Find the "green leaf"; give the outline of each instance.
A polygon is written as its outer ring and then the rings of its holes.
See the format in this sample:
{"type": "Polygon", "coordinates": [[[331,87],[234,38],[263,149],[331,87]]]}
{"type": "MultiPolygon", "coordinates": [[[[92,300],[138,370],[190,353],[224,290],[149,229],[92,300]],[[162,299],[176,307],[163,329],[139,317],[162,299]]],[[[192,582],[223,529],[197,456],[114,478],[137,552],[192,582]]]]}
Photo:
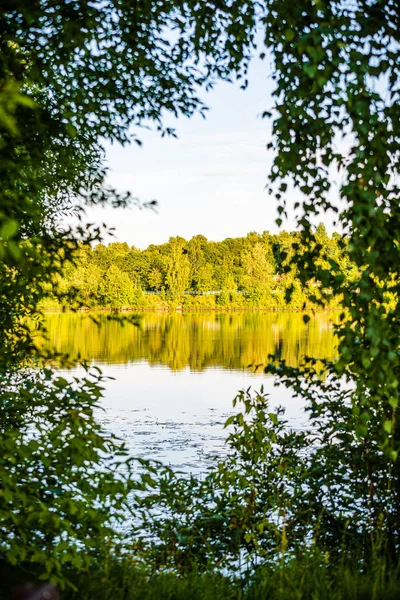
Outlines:
{"type": "Polygon", "coordinates": [[[269,418],[275,426],[277,426],[279,422],[278,417],[279,416],[275,413],[268,413],[268,416],[269,418]]]}
{"type": "Polygon", "coordinates": [[[292,29],[286,29],[285,32],[285,36],[286,40],[290,42],[291,41],[295,38],[295,31],[292,29]]]}
{"type": "Polygon", "coordinates": [[[303,66],[303,70],[306,74],[309,77],[313,79],[314,79],[317,72],[317,65],[309,63],[305,63],[303,66]]]}
{"type": "Polygon", "coordinates": [[[0,238],[7,240],[15,236],[19,229],[19,225],[17,221],[14,219],[9,219],[1,226],[0,231],[0,238]]]}
{"type": "Polygon", "coordinates": [[[385,419],[383,426],[384,430],[386,433],[391,434],[393,426],[392,421],[386,420],[385,419]]]}

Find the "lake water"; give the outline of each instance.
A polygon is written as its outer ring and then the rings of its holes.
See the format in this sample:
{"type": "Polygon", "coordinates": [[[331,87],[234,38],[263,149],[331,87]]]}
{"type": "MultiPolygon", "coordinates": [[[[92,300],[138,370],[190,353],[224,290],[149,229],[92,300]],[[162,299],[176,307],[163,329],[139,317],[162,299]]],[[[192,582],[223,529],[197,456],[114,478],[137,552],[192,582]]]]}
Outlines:
{"type": "Polygon", "coordinates": [[[276,385],[274,377],[265,375],[263,368],[270,354],[277,354],[291,366],[298,366],[305,355],[331,359],[336,356],[332,322],[338,317],[335,313],[318,313],[306,325],[299,313],[257,312],[225,313],[206,312],[199,314],[175,313],[146,313],[135,316],[132,323],[121,323],[98,314],[93,315],[97,322],[88,314],[59,313],[46,315],[46,324],[51,345],[58,351],[69,355],[71,361],[70,374],[84,374],[78,362],[84,358],[92,365],[98,365],[109,379],[106,383],[102,407],[98,417],[106,428],[115,433],[126,442],[133,456],[157,459],[187,472],[201,472],[205,467],[206,454],[223,452],[226,433],[222,424],[232,412],[232,401],[239,389],[251,387],[256,390],[262,386],[271,396],[271,408],[282,404],[286,409],[286,415],[293,426],[300,427],[305,420],[303,407],[299,401],[292,398],[288,389],[276,385]]]}

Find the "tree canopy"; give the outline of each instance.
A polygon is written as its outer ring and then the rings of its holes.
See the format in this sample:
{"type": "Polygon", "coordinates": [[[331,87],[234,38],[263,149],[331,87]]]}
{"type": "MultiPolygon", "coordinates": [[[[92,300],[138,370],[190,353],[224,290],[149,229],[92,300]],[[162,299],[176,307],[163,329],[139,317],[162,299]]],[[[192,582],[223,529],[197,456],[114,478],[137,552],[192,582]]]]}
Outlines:
{"type": "MultiPolygon", "coordinates": [[[[43,363],[42,351],[34,345],[26,317],[40,321],[38,305],[81,243],[101,239],[101,227],[64,227],[63,217],[91,203],[109,202],[116,207],[135,200],[130,192],[112,190],[105,185],[104,141],[136,142],[140,127],[154,126],[163,135],[174,134],[163,124],[166,113],[190,115],[205,108],[199,97],[200,89],[212,85],[216,79],[246,70],[248,49],[253,43],[255,28],[254,10],[244,2],[219,3],[139,2],[112,0],[103,2],[35,0],[3,2],[0,9],[0,176],[1,180],[0,245],[0,348],[0,451],[3,476],[0,500],[0,551],[6,565],[23,565],[64,584],[68,578],[65,572],[68,563],[79,569],[106,551],[107,543],[115,545],[118,535],[112,525],[122,516],[129,490],[129,465],[123,478],[116,474],[115,457],[124,455],[123,447],[95,424],[93,412],[101,393],[101,379],[95,372],[80,381],[70,382],[46,370],[25,373],[22,369],[43,363]],[[111,462],[106,474],[102,469],[107,456],[111,462]],[[64,487],[71,489],[71,497],[62,497],[64,487]]],[[[115,291],[115,277],[106,277],[100,290],[105,298],[115,291]]],[[[123,272],[118,283],[129,289],[127,277],[123,272]]]]}
{"type": "MultiPolygon", "coordinates": [[[[62,273],[57,275],[41,306],[75,308],[82,307],[137,308],[212,307],[230,307],[295,308],[300,310],[317,305],[312,299],[316,294],[320,297],[321,282],[314,277],[321,265],[329,266],[329,260],[335,260],[344,280],[353,280],[357,275],[355,266],[351,264],[342,237],[336,234],[330,237],[321,223],[316,229],[313,244],[323,244],[323,249],[317,266],[310,272],[308,281],[303,285],[299,276],[297,263],[293,259],[295,246],[301,246],[300,233],[283,231],[279,234],[271,234],[266,231],[261,234],[253,232],[242,238],[231,238],[218,242],[209,241],[199,234],[188,241],[181,237],[171,238],[166,244],[152,245],[143,251],[118,242],[111,243],[107,246],[100,244],[94,247],[82,245],[74,255],[74,262],[66,264],[62,273]]],[[[325,308],[340,307],[340,298],[330,290],[326,295],[325,308]]],[[[303,246],[298,251],[305,252],[303,246]]]]}

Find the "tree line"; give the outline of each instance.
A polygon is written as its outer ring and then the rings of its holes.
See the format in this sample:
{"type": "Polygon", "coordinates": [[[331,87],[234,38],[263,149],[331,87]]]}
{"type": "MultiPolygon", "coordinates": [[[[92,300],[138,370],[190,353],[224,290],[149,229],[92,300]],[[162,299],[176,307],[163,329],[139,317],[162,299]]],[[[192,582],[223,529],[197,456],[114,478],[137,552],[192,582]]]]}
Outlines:
{"type": "MultiPolygon", "coordinates": [[[[195,306],[207,308],[220,307],[300,308],[312,305],[316,298],[321,296],[320,283],[311,272],[309,280],[304,286],[298,276],[298,268],[293,259],[294,255],[304,251],[299,232],[282,231],[276,235],[264,230],[263,234],[252,232],[241,238],[228,238],[220,242],[208,241],[204,235],[196,235],[188,241],[181,237],[171,237],[168,242],[160,245],[151,245],[144,250],[118,242],[108,244],[81,245],[74,257],[64,268],[61,275],[57,275],[45,301],[44,306],[57,302],[57,297],[61,297],[63,303],[71,303],[75,306],[120,308],[125,306],[163,308],[180,306],[189,308],[195,306]]],[[[355,269],[349,259],[343,237],[336,233],[330,236],[322,222],[315,230],[314,241],[320,248],[319,264],[328,268],[332,261],[347,280],[354,278],[355,269]]],[[[331,308],[339,304],[340,298],[326,291],[326,305],[331,308]]]]}

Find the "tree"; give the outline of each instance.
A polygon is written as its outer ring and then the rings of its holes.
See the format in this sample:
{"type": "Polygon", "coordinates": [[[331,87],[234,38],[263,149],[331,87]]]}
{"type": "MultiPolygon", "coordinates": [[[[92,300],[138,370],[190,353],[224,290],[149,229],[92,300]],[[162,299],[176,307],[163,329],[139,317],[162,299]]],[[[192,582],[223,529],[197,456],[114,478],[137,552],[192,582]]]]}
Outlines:
{"type": "MultiPolygon", "coordinates": [[[[200,88],[214,85],[214,77],[226,77],[232,72],[245,73],[248,49],[253,43],[255,12],[246,2],[219,3],[165,2],[132,4],[131,0],[108,0],[104,2],[35,0],[4,1],[0,11],[0,170],[1,188],[0,241],[0,294],[2,301],[0,316],[0,404],[4,409],[0,417],[0,456],[8,477],[0,501],[0,553],[9,565],[24,562],[26,567],[36,564],[39,574],[66,581],[62,566],[70,559],[78,569],[85,549],[85,561],[99,554],[109,531],[110,500],[117,513],[128,493],[129,479],[113,480],[119,490],[112,501],[113,476],[92,486],[87,485],[102,453],[109,457],[120,448],[95,425],[93,410],[101,393],[98,386],[88,395],[86,384],[55,378],[47,371],[30,380],[29,394],[21,383],[26,380],[18,372],[34,355],[36,363],[42,359],[26,324],[26,317],[39,318],[38,306],[67,261],[74,262],[81,242],[101,241],[102,227],[62,228],[63,216],[73,213],[80,215],[84,204],[110,202],[114,207],[136,201],[129,193],[119,193],[106,186],[103,141],[136,142],[139,127],[153,125],[163,136],[174,133],[162,124],[164,113],[191,115],[197,111],[204,114],[205,107],[199,97],[200,88]],[[44,504],[42,487],[35,485],[48,466],[48,456],[54,457],[53,473],[63,473],[65,486],[80,466],[88,472],[78,480],[74,493],[65,504],[61,531],[55,523],[60,490],[49,484],[44,504]],[[90,435],[86,445],[78,442],[83,421],[90,435]],[[23,481],[14,461],[36,476],[23,481]],[[226,33],[228,27],[233,35],[240,28],[241,38],[233,45],[226,33]],[[69,439],[71,452],[61,453],[60,440],[69,439]],[[35,455],[28,432],[37,431],[35,455]],[[73,526],[79,514],[88,527],[73,526]],[[37,390],[36,414],[29,408],[37,390]],[[60,428],[53,416],[62,411],[60,428]],[[42,540],[46,538],[46,561],[43,554],[42,540]],[[68,544],[63,537],[63,531],[69,531],[68,544]],[[60,408],[60,389],[65,390],[60,408]],[[16,391],[10,404],[10,393],[16,391]],[[18,517],[18,533],[14,528],[18,517]]],[[[110,266],[106,289],[117,274],[110,266]]]]}
{"type": "Polygon", "coordinates": [[[191,269],[192,277],[192,281],[190,287],[196,290],[205,289],[198,286],[198,275],[200,271],[204,271],[205,263],[204,249],[207,244],[207,240],[203,235],[198,235],[191,238],[191,239],[187,244],[187,251],[191,269]]]}
{"type": "Polygon", "coordinates": [[[156,291],[160,291],[162,287],[163,283],[163,275],[161,271],[158,267],[154,266],[155,267],[151,267],[147,274],[147,278],[148,284],[150,288],[156,291]]]}
{"type": "MultiPolygon", "coordinates": [[[[378,553],[395,561],[400,545],[400,524],[397,499],[400,488],[400,430],[398,417],[400,364],[398,335],[400,314],[398,299],[400,250],[397,240],[400,217],[399,198],[400,144],[399,119],[399,21],[398,4],[395,0],[347,3],[330,0],[314,1],[300,0],[294,9],[288,2],[267,1],[268,12],[263,19],[265,26],[265,41],[274,58],[276,88],[274,94],[273,123],[275,158],[271,174],[271,190],[276,192],[280,215],[285,216],[287,187],[289,180],[306,198],[295,205],[306,251],[296,255],[299,275],[305,284],[313,271],[324,289],[333,289],[343,297],[346,317],[337,331],[340,357],[336,364],[325,364],[332,387],[326,386],[320,393],[320,403],[310,391],[310,417],[325,425],[323,448],[309,468],[314,476],[329,455],[332,459],[331,468],[341,475],[341,486],[352,482],[344,501],[336,493],[337,509],[325,510],[323,520],[327,538],[337,539],[344,534],[347,521],[339,515],[355,496],[368,517],[347,530],[346,537],[359,540],[358,549],[366,562],[378,553]],[[344,277],[333,256],[322,262],[323,248],[315,240],[312,227],[313,218],[333,209],[346,236],[339,245],[347,248],[350,260],[356,267],[351,277],[344,277]],[[340,203],[336,203],[329,194],[333,170],[340,174],[340,203]],[[352,382],[352,392],[348,395],[338,392],[343,378],[352,382]],[[389,294],[395,294],[389,309],[387,302],[389,294]]],[[[300,374],[290,373],[289,379],[298,390],[300,374]]]]}
{"type": "Polygon", "coordinates": [[[242,261],[247,277],[244,282],[245,287],[264,286],[269,283],[271,284],[272,277],[275,271],[273,260],[272,251],[267,254],[267,250],[263,244],[259,242],[256,242],[253,247],[242,254],[242,261]]]}
{"type": "MultiPolygon", "coordinates": [[[[137,249],[128,250],[124,244],[97,245],[93,251],[89,245],[81,246],[75,254],[75,264],[70,263],[64,266],[62,275],[57,274],[55,278],[58,296],[63,293],[86,306],[100,304],[99,288],[100,280],[112,266],[129,276],[136,290],[143,289],[161,292],[166,284],[167,270],[172,274],[172,266],[181,265],[181,258],[176,258],[176,247],[181,246],[183,255],[188,258],[190,270],[189,282],[181,289],[202,292],[217,290],[236,292],[238,288],[245,293],[247,306],[269,308],[287,306],[302,308],[308,296],[319,294],[320,282],[311,276],[305,287],[301,285],[294,257],[294,245],[299,236],[294,232],[284,232],[272,237],[264,231],[262,243],[259,236],[251,238],[229,238],[220,242],[209,243],[203,238],[200,252],[198,242],[199,236],[187,243],[181,238],[175,238],[168,243],[160,246],[153,245],[143,252],[137,249]],[[275,244],[275,254],[281,262],[278,276],[275,275],[277,268],[273,249],[275,244]],[[292,290],[291,297],[285,300],[285,292],[292,290]],[[210,244],[217,252],[207,252],[210,244]],[[214,276],[215,267],[218,273],[218,283],[214,276]]],[[[345,247],[340,247],[342,236],[329,237],[324,228],[320,227],[323,237],[321,242],[316,231],[313,243],[321,245],[321,253],[314,266],[329,268],[332,260],[337,260],[338,274],[347,279],[356,267],[349,262],[345,247]]],[[[224,306],[241,303],[242,298],[237,295],[225,294],[224,306]]],[[[331,303],[339,303],[339,297],[331,292],[331,303]]],[[[122,293],[116,286],[111,296],[115,298],[122,293]]],[[[48,298],[53,301],[53,288],[49,285],[48,298]]],[[[143,302],[143,297],[135,293],[135,302],[143,302]]],[[[304,252],[303,246],[298,244],[297,254],[304,252]]],[[[191,306],[200,300],[191,298],[191,306]]]]}
{"type": "Polygon", "coordinates": [[[170,252],[165,260],[166,268],[166,280],[168,295],[172,301],[178,301],[181,297],[183,293],[187,288],[190,278],[190,265],[188,256],[184,252],[184,246],[186,245],[186,241],[179,237],[169,239],[170,252]]]}
{"type": "Polygon", "coordinates": [[[193,281],[195,282],[195,290],[202,292],[207,291],[211,291],[215,289],[215,284],[213,276],[213,265],[207,263],[199,268],[193,277],[193,281]]]}
{"type": "Polygon", "coordinates": [[[113,264],[109,268],[104,274],[100,282],[98,293],[100,301],[103,306],[119,307],[132,305],[134,301],[135,289],[132,280],[127,273],[122,272],[117,266],[113,264]]]}

